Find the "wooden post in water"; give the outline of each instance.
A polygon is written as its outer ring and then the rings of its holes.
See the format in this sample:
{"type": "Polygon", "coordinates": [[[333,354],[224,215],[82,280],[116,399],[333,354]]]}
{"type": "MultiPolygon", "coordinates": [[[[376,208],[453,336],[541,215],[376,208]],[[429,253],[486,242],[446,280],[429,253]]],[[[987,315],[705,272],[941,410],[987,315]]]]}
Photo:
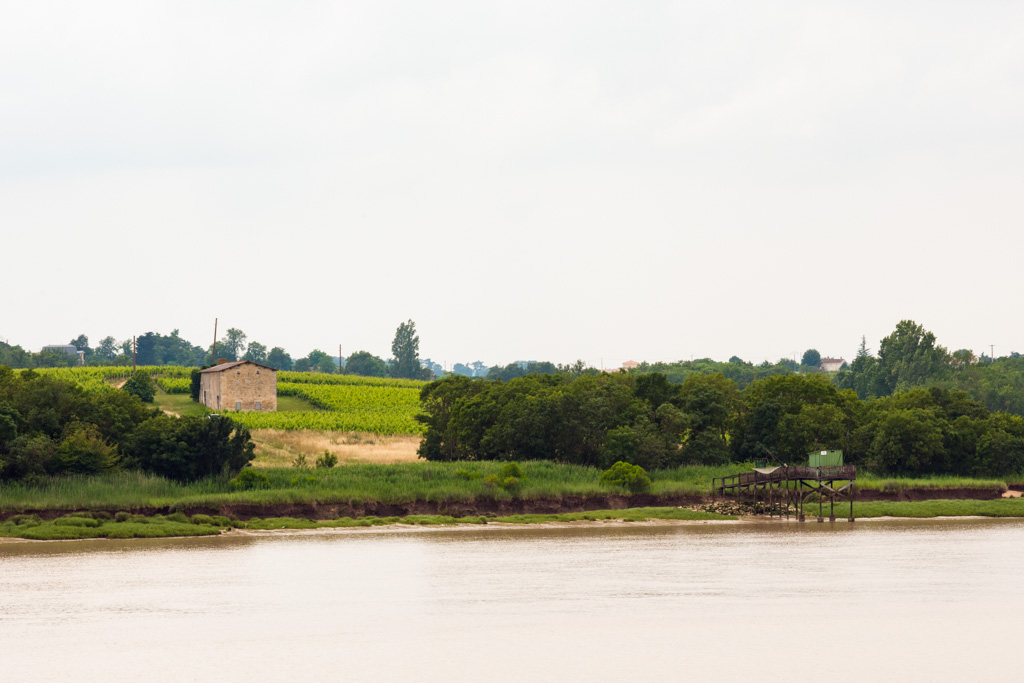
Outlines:
{"type": "Polygon", "coordinates": [[[854,486],[851,481],[850,490],[850,505],[849,522],[854,522],[855,520],[853,513],[854,490],[854,486]]]}
{"type": "MultiPolygon", "coordinates": [[[[830,513],[829,522],[835,522],[834,504],[835,500],[835,495],[834,490],[830,496],[830,513]]],[[[835,489],[834,480],[829,481],[830,488],[835,489]]]]}

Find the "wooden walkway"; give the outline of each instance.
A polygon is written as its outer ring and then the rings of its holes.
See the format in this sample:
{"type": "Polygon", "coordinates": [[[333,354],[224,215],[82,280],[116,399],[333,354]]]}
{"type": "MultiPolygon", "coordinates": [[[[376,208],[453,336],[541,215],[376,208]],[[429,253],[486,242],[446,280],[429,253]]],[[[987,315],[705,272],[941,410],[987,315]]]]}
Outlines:
{"type": "Polygon", "coordinates": [[[789,516],[792,507],[799,522],[805,521],[804,508],[808,499],[817,494],[819,506],[817,521],[823,522],[824,500],[829,501],[829,521],[835,521],[835,502],[849,501],[849,521],[853,522],[854,483],[856,479],[856,466],[845,465],[829,467],[787,466],[771,468],[758,468],[753,471],[712,479],[712,495],[733,496],[738,503],[748,502],[757,510],[764,510],[770,515],[789,516]]]}

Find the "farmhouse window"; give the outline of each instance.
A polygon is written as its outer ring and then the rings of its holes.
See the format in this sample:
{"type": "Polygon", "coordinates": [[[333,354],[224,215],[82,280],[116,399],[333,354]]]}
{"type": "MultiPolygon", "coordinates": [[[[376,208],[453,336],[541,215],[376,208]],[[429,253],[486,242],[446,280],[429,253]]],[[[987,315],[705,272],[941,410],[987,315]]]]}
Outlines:
{"type": "Polygon", "coordinates": [[[260,411],[261,409],[261,401],[256,401],[255,404],[255,410],[260,411]]]}
{"type": "Polygon", "coordinates": [[[240,411],[241,409],[241,403],[240,401],[236,401],[235,404],[235,409],[236,411],[240,411]]]}

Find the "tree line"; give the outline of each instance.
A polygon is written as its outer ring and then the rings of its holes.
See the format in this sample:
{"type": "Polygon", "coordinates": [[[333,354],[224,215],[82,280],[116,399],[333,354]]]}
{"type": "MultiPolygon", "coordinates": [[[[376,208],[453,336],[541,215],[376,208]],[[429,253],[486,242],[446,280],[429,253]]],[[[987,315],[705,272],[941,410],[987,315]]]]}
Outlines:
{"type": "Polygon", "coordinates": [[[722,373],[692,374],[681,383],[671,383],[663,373],[583,375],[575,378],[565,374],[531,375],[504,382],[450,376],[426,385],[421,393],[425,434],[419,453],[428,460],[548,460],[606,468],[620,461],[651,469],[693,465],[716,465],[765,459],[792,464],[806,463],[808,453],[824,449],[844,449],[846,461],[885,475],[951,474],[969,476],[1008,476],[1024,472],[1024,418],[990,410],[961,391],[941,387],[915,388],[877,399],[861,399],[851,389],[840,389],[825,374],[776,375],[754,381],[743,388],[722,373]]]}
{"type": "MultiPolygon", "coordinates": [[[[217,342],[204,349],[182,338],[176,328],[167,336],[152,331],[136,337],[134,350],[132,340],[118,341],[108,335],[94,348],[90,346],[89,339],[84,333],[68,343],[84,353],[85,364],[91,366],[126,366],[134,364],[148,366],[173,365],[187,367],[208,367],[214,364],[215,358],[229,361],[246,360],[270,366],[278,370],[308,372],[337,373],[410,379],[433,379],[432,362],[419,359],[419,339],[413,320],[408,320],[397,327],[392,346],[392,358],[386,361],[366,351],[358,351],[346,358],[335,357],[317,348],[302,358],[294,359],[281,346],[269,347],[255,340],[250,341],[245,332],[237,328],[229,328],[217,342]]],[[[0,341],[0,365],[21,369],[76,366],[79,358],[61,351],[48,350],[32,353],[0,341]]]]}

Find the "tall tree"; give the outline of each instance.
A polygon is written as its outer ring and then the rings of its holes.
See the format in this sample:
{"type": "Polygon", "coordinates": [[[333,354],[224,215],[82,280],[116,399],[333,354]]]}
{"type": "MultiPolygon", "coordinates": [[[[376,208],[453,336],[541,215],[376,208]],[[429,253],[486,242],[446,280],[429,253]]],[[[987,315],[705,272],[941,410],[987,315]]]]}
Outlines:
{"type": "Polygon", "coordinates": [[[936,336],[911,320],[904,320],[899,323],[893,333],[881,340],[879,351],[879,379],[880,383],[878,395],[889,395],[897,391],[922,385],[928,380],[940,378],[948,366],[949,354],[945,348],[936,344],[936,336]]]}
{"type": "Polygon", "coordinates": [[[239,359],[246,342],[247,337],[245,333],[239,329],[235,328],[229,328],[218,344],[218,356],[225,359],[234,361],[239,359]]]}
{"type": "Polygon", "coordinates": [[[109,336],[101,340],[95,352],[97,355],[106,360],[113,360],[118,354],[118,342],[113,337],[109,336]]]}
{"type": "Polygon", "coordinates": [[[400,324],[396,331],[392,346],[393,359],[389,364],[389,373],[392,377],[412,379],[429,379],[432,374],[431,370],[422,367],[419,357],[419,338],[416,332],[415,323],[410,319],[404,323],[400,324]]]}
{"type": "Polygon", "coordinates": [[[266,363],[267,359],[267,348],[258,342],[249,342],[244,359],[257,363],[266,363]]]}

